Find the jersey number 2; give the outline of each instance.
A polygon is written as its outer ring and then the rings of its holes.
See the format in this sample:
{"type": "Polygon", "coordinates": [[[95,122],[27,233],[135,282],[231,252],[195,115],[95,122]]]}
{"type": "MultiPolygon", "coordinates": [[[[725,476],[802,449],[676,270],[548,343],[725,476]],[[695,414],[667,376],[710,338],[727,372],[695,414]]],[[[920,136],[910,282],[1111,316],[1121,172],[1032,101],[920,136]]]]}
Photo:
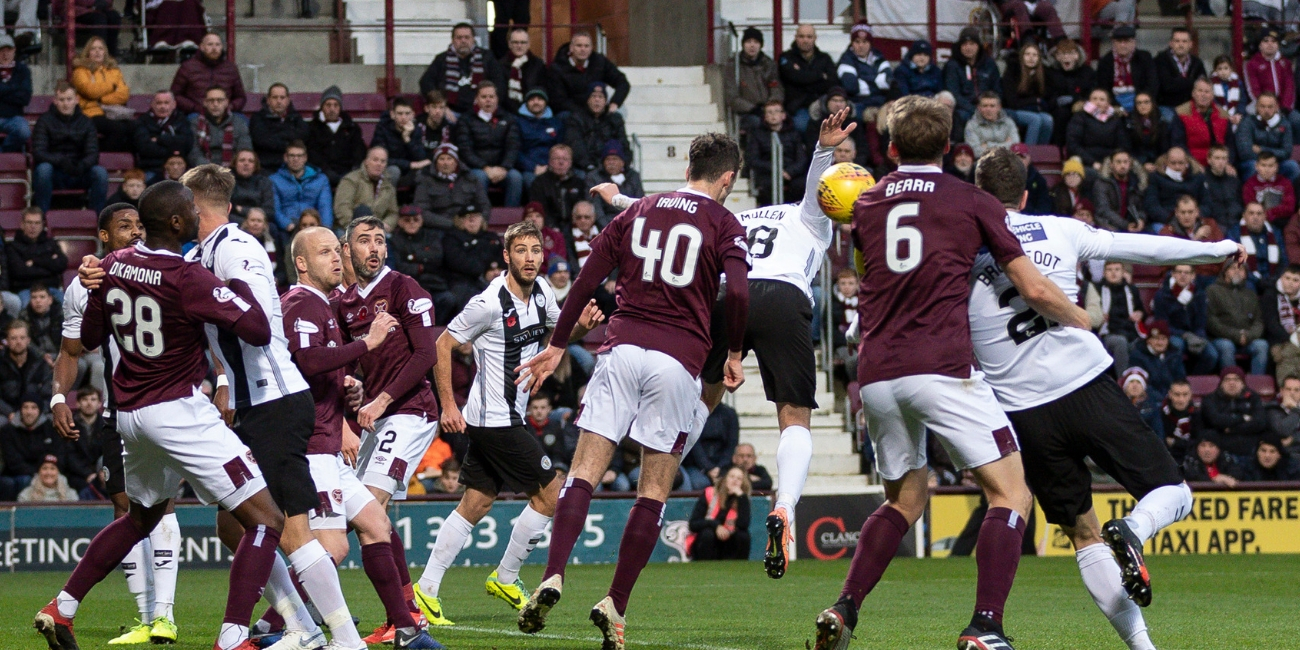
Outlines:
{"type": "Polygon", "coordinates": [[[911,226],[899,226],[899,220],[908,217],[915,217],[919,215],[919,203],[914,202],[900,204],[891,209],[887,216],[885,237],[886,259],[888,268],[893,272],[900,274],[909,272],[920,264],[922,257],[922,233],[918,228],[911,226]],[[900,257],[899,251],[906,242],[906,253],[900,257]]]}
{"type": "Polygon", "coordinates": [[[161,309],[157,302],[149,296],[140,296],[133,301],[130,295],[118,288],[113,288],[106,294],[106,302],[120,307],[120,311],[111,315],[111,322],[118,345],[126,354],[138,352],[148,358],[156,358],[164,352],[164,344],[161,328],[161,309]],[[130,324],[135,321],[134,335],[122,333],[122,327],[130,324]]]}
{"type": "MultiPolygon", "coordinates": [[[[1044,333],[1049,329],[1050,325],[1046,318],[1029,307],[1024,311],[1018,311],[1009,321],[1007,325],[1008,335],[1017,346],[1036,336],[1044,333]]],[[[1004,308],[1011,306],[1011,300],[1021,297],[1018,290],[1013,286],[1004,291],[999,297],[999,307],[1004,308]]]]}
{"type": "Polygon", "coordinates": [[[659,230],[650,230],[645,236],[645,244],[642,245],[645,218],[641,217],[634,220],[631,245],[633,254],[643,260],[642,281],[653,283],[657,266],[659,277],[668,285],[680,288],[690,285],[694,279],[703,236],[699,230],[690,224],[680,223],[674,226],[668,231],[664,246],[660,249],[660,240],[663,233],[659,230]],[[680,248],[684,250],[680,273],[675,271],[677,254],[680,248]]]}

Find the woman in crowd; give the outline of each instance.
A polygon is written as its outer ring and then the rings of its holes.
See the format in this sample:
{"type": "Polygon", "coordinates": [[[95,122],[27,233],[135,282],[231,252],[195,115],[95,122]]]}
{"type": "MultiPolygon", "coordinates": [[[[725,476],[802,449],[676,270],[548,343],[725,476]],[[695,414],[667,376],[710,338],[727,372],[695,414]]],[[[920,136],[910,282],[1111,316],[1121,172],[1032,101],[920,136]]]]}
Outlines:
{"type": "Polygon", "coordinates": [[[1096,169],[1100,169],[1104,160],[1115,150],[1128,150],[1130,146],[1128,130],[1121,113],[1111,104],[1109,91],[1101,87],[1090,91],[1088,100],[1079,112],[1074,113],[1068,128],[1067,139],[1067,151],[1069,156],[1078,156],[1085,166],[1091,166],[1096,169]]]}
{"type": "Polygon", "coordinates": [[[73,61],[74,68],[69,80],[79,95],[82,112],[92,120],[99,135],[99,150],[109,152],[131,152],[135,121],[135,112],[126,106],[130,96],[130,90],[115,59],[110,55],[103,39],[96,36],[89,39],[79,55],[73,61]]]}
{"type": "Polygon", "coordinates": [[[1003,108],[1026,133],[1023,141],[1027,144],[1048,144],[1054,128],[1054,118],[1048,110],[1047,98],[1048,94],[1045,68],[1042,64],[1040,51],[1034,42],[1026,42],[1020,49],[1016,60],[1009,61],[1002,82],[1003,108]]]}
{"type": "Polygon", "coordinates": [[[237,222],[245,219],[250,209],[259,207],[270,223],[274,223],[274,208],[275,204],[274,189],[268,177],[262,173],[259,159],[255,152],[249,149],[242,149],[235,152],[231,165],[236,181],[236,185],[231,198],[232,208],[232,216],[237,222]]]}
{"type": "Polygon", "coordinates": [[[1054,120],[1053,143],[1063,145],[1066,140],[1066,130],[1074,111],[1078,110],[1087,99],[1087,95],[1095,85],[1095,71],[1085,63],[1083,50],[1072,40],[1066,39],[1060,42],[1053,51],[1057,66],[1046,69],[1049,100],[1054,120]]]}
{"type": "Polygon", "coordinates": [[[254,207],[248,210],[247,214],[239,228],[244,231],[262,243],[274,268],[274,274],[278,285],[285,288],[288,284],[283,264],[278,255],[279,246],[276,241],[268,226],[269,220],[266,214],[259,208],[254,207]]]}
{"type": "Polygon", "coordinates": [[[1130,150],[1135,162],[1139,163],[1148,174],[1156,170],[1156,159],[1165,154],[1170,148],[1170,139],[1169,126],[1162,121],[1157,107],[1151,94],[1146,92],[1140,92],[1135,95],[1134,110],[1128,117],[1128,123],[1130,150]]]}
{"type": "Polygon", "coordinates": [[[705,488],[704,492],[697,501],[689,522],[689,527],[693,535],[687,541],[688,551],[693,560],[748,559],[750,554],[750,537],[748,531],[750,520],[750,481],[744,469],[733,466],[719,477],[713,485],[705,488]]]}

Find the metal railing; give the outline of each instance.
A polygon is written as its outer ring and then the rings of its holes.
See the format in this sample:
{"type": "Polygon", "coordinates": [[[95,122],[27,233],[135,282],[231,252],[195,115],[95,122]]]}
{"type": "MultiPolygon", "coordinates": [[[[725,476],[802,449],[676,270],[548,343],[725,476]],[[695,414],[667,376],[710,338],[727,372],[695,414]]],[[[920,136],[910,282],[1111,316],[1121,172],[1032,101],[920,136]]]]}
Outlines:
{"type": "Polygon", "coordinates": [[[630,135],[631,144],[633,151],[633,159],[631,168],[640,174],[642,170],[642,166],[644,158],[643,147],[641,141],[635,132],[630,135]]]}
{"type": "MultiPolygon", "coordinates": [[[[771,149],[771,205],[779,205],[784,203],[783,152],[783,147],[777,131],[772,131],[770,135],[771,149]]],[[[751,137],[757,137],[758,134],[751,134],[751,137]]]]}

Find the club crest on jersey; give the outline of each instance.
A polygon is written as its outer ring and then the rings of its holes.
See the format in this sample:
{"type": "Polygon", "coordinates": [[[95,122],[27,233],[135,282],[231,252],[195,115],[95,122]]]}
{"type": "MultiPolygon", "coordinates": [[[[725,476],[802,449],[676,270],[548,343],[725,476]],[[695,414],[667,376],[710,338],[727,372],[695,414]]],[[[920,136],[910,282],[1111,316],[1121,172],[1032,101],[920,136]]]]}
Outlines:
{"type": "Polygon", "coordinates": [[[1047,236],[1041,223],[1034,222],[1022,224],[1014,224],[1010,226],[1012,233],[1016,235],[1022,245],[1023,244],[1046,240],[1047,236]]]}
{"type": "Polygon", "coordinates": [[[534,301],[536,305],[540,308],[545,307],[546,301],[545,294],[539,293],[534,296],[534,301]]]}
{"type": "Polygon", "coordinates": [[[542,458],[540,463],[543,470],[547,470],[551,469],[552,465],[552,461],[549,457],[544,455],[542,458]]]}
{"type": "Polygon", "coordinates": [[[387,312],[388,306],[386,299],[381,299],[376,302],[374,306],[374,310],[376,314],[387,312]]]}
{"type": "Polygon", "coordinates": [[[341,489],[332,489],[331,496],[335,503],[342,504],[343,502],[343,494],[341,489]]]}

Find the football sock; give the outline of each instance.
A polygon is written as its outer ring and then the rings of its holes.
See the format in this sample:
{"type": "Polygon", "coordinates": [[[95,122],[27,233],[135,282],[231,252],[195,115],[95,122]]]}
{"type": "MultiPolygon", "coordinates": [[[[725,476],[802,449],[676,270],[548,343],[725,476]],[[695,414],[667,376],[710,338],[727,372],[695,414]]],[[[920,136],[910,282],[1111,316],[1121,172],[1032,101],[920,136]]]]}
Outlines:
{"type": "Polygon", "coordinates": [[[640,573],[647,563],[657,543],[662,525],[662,517],[665,507],[664,502],[640,496],[634,504],[629,515],[620,544],[615,573],[608,595],[612,600],[616,610],[621,616],[625,613],[630,595],[640,573]]]}
{"type": "Polygon", "coordinates": [[[336,642],[350,648],[365,647],[362,643],[343,595],[336,568],[330,555],[317,540],[313,539],[289,555],[289,562],[312,603],[317,607],[336,642]]]}
{"type": "Polygon", "coordinates": [[[441,581],[446,571],[465,544],[474,526],[457,511],[453,511],[444,521],[439,531],[428,562],[419,581],[420,590],[428,597],[438,597],[441,581]]]}
{"type": "Polygon", "coordinates": [[[910,527],[904,516],[896,509],[888,505],[882,505],[863,523],[859,539],[841,595],[851,599],[855,609],[860,608],[865,597],[873,590],[896,553],[904,535],[910,527]]]}
{"type": "Polygon", "coordinates": [[[552,535],[548,552],[548,562],[543,580],[557,574],[563,578],[565,569],[573,549],[582,533],[592,498],[593,486],[585,480],[569,476],[561,490],[552,527],[552,535]]]}
{"type": "Polygon", "coordinates": [[[143,530],[127,515],[115,520],[96,535],[89,544],[65,585],[59,599],[59,610],[62,615],[70,618],[75,615],[78,604],[90,590],[118,566],[137,543],[146,538],[147,533],[143,530]],[[68,600],[63,599],[64,593],[68,596],[68,600]]]}
{"type": "Polygon", "coordinates": [[[153,564],[146,559],[152,556],[152,547],[149,538],[145,538],[131,548],[121,564],[126,580],[128,589],[135,598],[140,616],[139,620],[144,623],[151,622],[153,618],[154,606],[153,582],[150,578],[153,564]]]}
{"type": "Polygon", "coordinates": [[[149,537],[149,541],[152,548],[152,574],[155,603],[152,614],[153,618],[162,617],[172,620],[181,540],[181,533],[176,514],[172,513],[164,515],[149,537]]]}
{"type": "Polygon", "coordinates": [[[811,433],[805,426],[793,425],[782,430],[777,450],[777,472],[778,476],[775,508],[784,508],[788,517],[793,521],[794,507],[798,502],[807,479],[813,448],[811,433]]]}
{"type": "Polygon", "coordinates": [[[262,596],[270,604],[277,615],[278,621],[267,615],[262,618],[271,625],[271,629],[278,629],[281,625],[285,631],[305,631],[313,634],[319,629],[301,597],[284,560],[277,552],[262,596]]]}
{"type": "Polygon", "coordinates": [[[218,644],[223,648],[230,648],[247,638],[247,625],[251,618],[254,606],[259,599],[270,574],[277,554],[276,550],[280,539],[279,531],[261,524],[245,529],[234,555],[230,570],[228,599],[218,644]]]}
{"type": "MultiPolygon", "coordinates": [[[[268,607],[257,622],[250,628],[253,634],[265,634],[286,629],[286,620],[272,607],[268,607]]],[[[268,597],[264,591],[264,597],[268,597]]]]}
{"type": "Polygon", "coordinates": [[[551,518],[541,514],[528,505],[523,510],[513,526],[509,543],[497,568],[498,580],[503,583],[512,583],[517,579],[520,568],[534,548],[540,541],[551,518]]]}
{"type": "Polygon", "coordinates": [[[394,527],[390,527],[390,539],[391,553],[394,561],[394,565],[398,570],[400,582],[403,587],[409,587],[412,583],[410,572],[410,566],[407,560],[406,553],[403,540],[394,527]]]}
{"type": "Polygon", "coordinates": [[[1105,544],[1098,543],[1079,549],[1075,555],[1084,584],[1096,604],[1131,650],[1154,650],[1140,607],[1129,598],[1122,585],[1121,571],[1110,550],[1105,544]]]}
{"type": "Polygon", "coordinates": [[[990,507],[987,512],[980,529],[975,551],[977,566],[977,588],[975,612],[976,616],[983,616],[1001,624],[1005,604],[1013,583],[1020,558],[1020,552],[1027,521],[1015,511],[1002,507],[990,507]]]}
{"type": "Polygon", "coordinates": [[[1124,519],[1133,531],[1144,543],[1164,528],[1186,517],[1191,511],[1193,504],[1192,492],[1186,483],[1176,485],[1166,485],[1151,491],[1139,501],[1133,510],[1124,519]]]}
{"type": "Polygon", "coordinates": [[[392,556],[392,547],[388,541],[361,546],[363,568],[384,605],[388,621],[399,628],[415,627],[415,623],[404,600],[402,587],[396,566],[392,556]]]}

